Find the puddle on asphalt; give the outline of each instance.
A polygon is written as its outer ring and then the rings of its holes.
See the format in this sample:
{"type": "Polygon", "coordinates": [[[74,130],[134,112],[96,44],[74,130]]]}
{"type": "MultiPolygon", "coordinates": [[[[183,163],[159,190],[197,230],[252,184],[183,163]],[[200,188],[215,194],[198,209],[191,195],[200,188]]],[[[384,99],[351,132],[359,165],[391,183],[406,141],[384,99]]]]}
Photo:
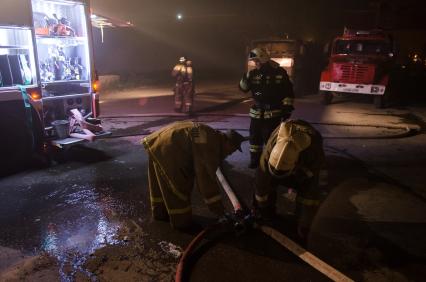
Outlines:
{"type": "Polygon", "coordinates": [[[121,243],[117,237],[118,232],[121,225],[120,221],[116,218],[116,208],[122,205],[110,196],[102,195],[94,188],[89,185],[78,185],[74,184],[68,193],[60,195],[49,195],[53,197],[60,196],[54,201],[59,201],[53,214],[50,218],[50,222],[46,223],[41,244],[41,250],[46,252],[53,256],[58,260],[60,267],[61,281],[74,281],[73,276],[77,270],[86,273],[82,267],[89,254],[102,247],[121,243]]]}

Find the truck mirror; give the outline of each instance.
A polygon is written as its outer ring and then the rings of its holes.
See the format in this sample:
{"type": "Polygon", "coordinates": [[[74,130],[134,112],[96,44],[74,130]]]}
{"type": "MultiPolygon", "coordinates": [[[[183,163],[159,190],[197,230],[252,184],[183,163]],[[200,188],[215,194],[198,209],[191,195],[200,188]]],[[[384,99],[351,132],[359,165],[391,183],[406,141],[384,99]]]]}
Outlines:
{"type": "Polygon", "coordinates": [[[324,45],[323,49],[323,53],[329,55],[330,51],[331,51],[330,48],[331,50],[330,46],[330,42],[328,42],[324,45]]]}

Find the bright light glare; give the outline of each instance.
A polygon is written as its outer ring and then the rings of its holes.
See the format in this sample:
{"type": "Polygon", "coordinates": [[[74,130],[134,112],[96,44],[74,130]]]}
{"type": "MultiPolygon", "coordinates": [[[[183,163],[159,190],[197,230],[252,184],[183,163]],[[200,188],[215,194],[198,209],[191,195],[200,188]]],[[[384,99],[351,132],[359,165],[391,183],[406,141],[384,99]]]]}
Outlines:
{"type": "Polygon", "coordinates": [[[291,58],[273,58],[271,59],[278,63],[281,67],[292,67],[294,63],[294,60],[291,58]]]}
{"type": "Polygon", "coordinates": [[[178,20],[182,20],[183,17],[181,13],[178,13],[176,16],[176,17],[178,20]]]}

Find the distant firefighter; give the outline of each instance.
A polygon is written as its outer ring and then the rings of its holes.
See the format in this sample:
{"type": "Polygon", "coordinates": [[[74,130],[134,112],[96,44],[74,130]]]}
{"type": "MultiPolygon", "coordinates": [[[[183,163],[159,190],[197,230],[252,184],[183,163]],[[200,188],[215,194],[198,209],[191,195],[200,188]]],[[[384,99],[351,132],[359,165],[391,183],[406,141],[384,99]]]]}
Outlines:
{"type": "Polygon", "coordinates": [[[189,60],[185,57],[181,57],[178,64],[174,67],[172,72],[172,76],[176,78],[176,83],[174,89],[174,94],[175,108],[174,106],[176,112],[192,113],[193,107],[193,103],[195,91],[194,90],[192,61],[189,60]]]}
{"type": "Polygon", "coordinates": [[[194,185],[198,188],[210,210],[219,217],[224,215],[224,209],[221,198],[220,188],[216,179],[216,171],[223,160],[237,150],[241,150],[241,143],[245,138],[233,130],[223,133],[203,124],[189,121],[182,121],[173,123],[147,136],[142,142],[149,156],[148,177],[152,215],[155,220],[170,220],[171,227],[180,229],[190,227],[192,218],[191,195],[194,185]]]}
{"type": "Polygon", "coordinates": [[[313,219],[320,205],[319,174],[325,159],[321,134],[307,122],[300,120],[290,120],[280,124],[271,135],[261,156],[260,161],[260,165],[257,171],[255,183],[255,200],[254,205],[257,212],[261,217],[270,218],[275,215],[276,193],[276,186],[283,185],[289,188],[293,188],[297,191],[296,204],[296,214],[298,221],[298,234],[305,239],[309,231],[313,219]]]}
{"type": "Polygon", "coordinates": [[[294,99],[293,86],[285,69],[281,67],[274,61],[270,60],[269,54],[263,48],[256,48],[250,51],[248,60],[254,62],[256,67],[244,75],[239,84],[240,89],[244,92],[251,91],[254,104],[250,109],[249,114],[251,118],[250,127],[250,145],[251,161],[248,168],[257,168],[264,143],[266,143],[273,130],[279,125],[281,121],[290,117],[293,110],[293,97],[294,99]]]}

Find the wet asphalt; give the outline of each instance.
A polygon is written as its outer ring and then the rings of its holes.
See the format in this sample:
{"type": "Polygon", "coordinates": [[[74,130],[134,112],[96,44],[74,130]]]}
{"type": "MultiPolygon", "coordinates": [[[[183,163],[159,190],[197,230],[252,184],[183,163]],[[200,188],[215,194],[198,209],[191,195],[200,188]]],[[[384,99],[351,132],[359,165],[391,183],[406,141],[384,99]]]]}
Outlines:
{"type": "MultiPolygon", "coordinates": [[[[43,169],[27,169],[0,179],[0,246],[19,250],[26,254],[39,254],[45,251],[58,259],[62,281],[75,281],[75,272],[65,270],[68,265],[85,273],[84,263],[94,251],[107,246],[121,246],[145,243],[154,253],[148,260],[174,265],[176,261],[161,246],[160,242],[169,242],[184,248],[195,234],[172,231],[166,222],[151,222],[147,191],[147,156],[139,142],[141,136],[182,117],[127,118],[120,119],[106,118],[107,125],[117,137],[75,147],[63,153],[53,166],[43,169]],[[129,222],[134,222],[143,229],[144,236],[138,242],[126,239],[129,222]],[[137,135],[119,138],[124,135],[137,135]]],[[[424,152],[424,136],[409,139],[389,141],[326,140],[327,164],[322,179],[324,203],[315,221],[307,245],[310,250],[357,281],[421,281],[425,274],[426,239],[425,194],[418,182],[424,179],[416,172],[421,170],[422,162],[413,164],[411,172],[415,182],[405,181],[392,172],[418,159],[414,154],[424,152]],[[387,153],[396,160],[395,168],[382,164],[388,162],[387,153]]],[[[227,236],[200,256],[192,269],[191,281],[328,281],[325,277],[258,231],[250,231],[241,237],[227,236]]],[[[309,98],[301,104],[295,114],[308,120],[333,120],[339,113],[342,121],[354,120],[348,113],[357,111],[356,122],[379,122],[373,117],[366,117],[365,112],[372,113],[371,105],[364,103],[339,106],[333,111],[325,110],[309,98]]],[[[243,154],[237,152],[228,158],[223,169],[232,186],[247,206],[251,203],[254,172],[246,168],[248,161],[248,144],[243,144],[243,154]]],[[[291,238],[296,238],[292,213],[294,203],[287,198],[287,189],[281,186],[278,194],[280,219],[272,224],[291,238]]],[[[205,116],[192,117],[216,128],[235,128],[247,136],[248,119],[243,117],[205,116]]],[[[319,127],[324,135],[378,135],[395,134],[392,130],[356,128],[319,127]]],[[[195,191],[193,198],[195,223],[205,226],[216,221],[195,191]]],[[[220,112],[244,113],[249,105],[238,95],[239,100],[225,109],[218,108],[220,112]]],[[[147,280],[157,280],[161,277],[173,279],[173,269],[165,268],[151,274],[147,280]]],[[[390,118],[378,121],[386,124],[405,123],[396,114],[386,113],[390,118]]],[[[88,273],[88,277],[96,280],[96,275],[88,273]]]]}

